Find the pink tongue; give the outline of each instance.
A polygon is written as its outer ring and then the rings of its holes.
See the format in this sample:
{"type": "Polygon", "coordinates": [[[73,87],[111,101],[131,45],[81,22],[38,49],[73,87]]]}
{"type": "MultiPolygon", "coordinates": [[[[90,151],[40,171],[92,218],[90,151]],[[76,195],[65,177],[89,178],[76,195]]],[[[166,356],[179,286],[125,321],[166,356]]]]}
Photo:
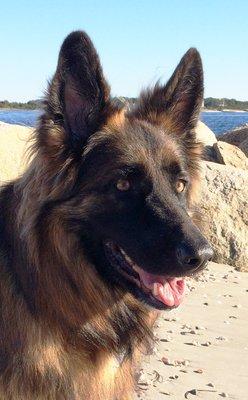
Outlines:
{"type": "Polygon", "coordinates": [[[138,272],[141,280],[144,286],[151,290],[154,297],[161,302],[170,307],[177,306],[181,303],[185,293],[185,282],[183,278],[166,278],[162,276],[153,275],[146,272],[140,268],[136,271],[138,272]]]}

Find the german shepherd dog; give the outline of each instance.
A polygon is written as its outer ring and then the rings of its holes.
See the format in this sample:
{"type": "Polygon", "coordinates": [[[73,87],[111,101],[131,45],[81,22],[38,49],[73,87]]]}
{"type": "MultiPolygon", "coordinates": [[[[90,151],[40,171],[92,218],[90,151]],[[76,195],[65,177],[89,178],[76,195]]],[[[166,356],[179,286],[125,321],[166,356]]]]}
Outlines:
{"type": "Polygon", "coordinates": [[[70,34],[65,40],[60,51],[57,69],[48,89],[44,104],[44,110],[36,130],[29,167],[19,179],[2,187],[0,197],[0,400],[131,400],[134,387],[134,368],[144,345],[150,339],[154,309],[168,310],[179,305],[185,290],[184,277],[201,270],[212,256],[212,250],[194,222],[194,211],[199,185],[199,162],[201,155],[201,145],[197,142],[194,130],[203,98],[203,76],[200,56],[196,49],[190,49],[184,56],[166,85],[158,84],[142,93],[134,107],[128,110],[118,107],[110,96],[110,89],[104,77],[97,53],[89,37],[84,32],[78,31],[70,34]]]}

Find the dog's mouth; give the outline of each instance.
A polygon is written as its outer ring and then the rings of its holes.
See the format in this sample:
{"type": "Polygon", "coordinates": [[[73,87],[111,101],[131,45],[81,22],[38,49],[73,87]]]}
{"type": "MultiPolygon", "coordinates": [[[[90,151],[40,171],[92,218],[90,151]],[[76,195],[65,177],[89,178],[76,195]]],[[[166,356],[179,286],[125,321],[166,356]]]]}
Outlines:
{"type": "Polygon", "coordinates": [[[179,306],[182,301],[185,294],[185,282],[183,278],[171,277],[149,273],[136,264],[126,253],[123,249],[113,242],[105,242],[105,253],[108,260],[122,278],[124,278],[126,283],[128,282],[131,293],[132,292],[139,298],[151,306],[158,309],[164,309],[173,308],[179,306]]]}

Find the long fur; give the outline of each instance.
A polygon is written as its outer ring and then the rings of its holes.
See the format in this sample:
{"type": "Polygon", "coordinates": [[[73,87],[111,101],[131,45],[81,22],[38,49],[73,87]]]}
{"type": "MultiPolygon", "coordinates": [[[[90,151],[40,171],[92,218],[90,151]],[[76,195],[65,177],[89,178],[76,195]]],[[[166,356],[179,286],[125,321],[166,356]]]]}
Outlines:
{"type": "MultiPolygon", "coordinates": [[[[95,169],[90,160],[92,153],[97,161],[100,156],[97,152],[104,141],[117,139],[116,153],[129,143],[134,131],[138,134],[132,142],[136,142],[140,131],[158,129],[160,133],[170,131],[168,142],[175,152],[184,152],[192,180],[188,201],[193,207],[194,199],[193,190],[198,187],[198,163],[201,150],[193,132],[202,97],[202,72],[198,53],[194,50],[188,53],[165,88],[157,87],[151,92],[144,93],[135,109],[126,113],[119,110],[112,104],[107,83],[103,77],[97,54],[86,33],[75,32],[66,39],[61,50],[57,71],[48,89],[48,93],[44,103],[44,112],[35,136],[30,165],[21,178],[1,188],[0,194],[0,398],[6,400],[104,400],[129,400],[134,388],[134,369],[143,350],[152,338],[151,329],[156,313],[151,311],[131,294],[117,286],[111,286],[101,277],[88,253],[88,230],[79,224],[79,220],[85,221],[101,207],[96,196],[88,194],[92,183],[92,176],[85,172],[95,169]],[[84,165],[82,182],[82,160],[86,160],[84,165]],[[182,133],[179,139],[178,130],[182,133]],[[165,92],[166,104],[163,98],[165,92]]],[[[94,185],[108,175],[110,165],[114,166],[111,154],[105,168],[94,177],[94,185]]],[[[141,141],[135,151],[145,163],[150,164],[141,141]]]]}

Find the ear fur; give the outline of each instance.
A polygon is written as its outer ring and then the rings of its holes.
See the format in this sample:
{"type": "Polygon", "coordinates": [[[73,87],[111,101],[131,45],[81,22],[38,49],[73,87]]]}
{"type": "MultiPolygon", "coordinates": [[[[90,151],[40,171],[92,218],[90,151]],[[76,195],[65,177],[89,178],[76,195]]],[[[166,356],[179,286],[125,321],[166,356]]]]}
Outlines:
{"type": "Polygon", "coordinates": [[[194,48],[190,48],[183,57],[166,85],[157,84],[152,90],[148,90],[141,93],[137,106],[131,113],[131,117],[147,120],[154,124],[162,124],[168,129],[177,133],[181,133],[194,128],[197,122],[200,110],[203,100],[203,72],[201,58],[199,52],[194,48]]]}
{"type": "Polygon", "coordinates": [[[56,72],[49,86],[45,105],[46,117],[52,120],[55,124],[63,127],[65,131],[65,140],[73,149],[80,149],[90,135],[100,128],[111,111],[110,94],[110,89],[104,77],[98,55],[90,39],[86,33],[81,31],[77,31],[71,33],[64,41],[61,48],[56,72]]]}

